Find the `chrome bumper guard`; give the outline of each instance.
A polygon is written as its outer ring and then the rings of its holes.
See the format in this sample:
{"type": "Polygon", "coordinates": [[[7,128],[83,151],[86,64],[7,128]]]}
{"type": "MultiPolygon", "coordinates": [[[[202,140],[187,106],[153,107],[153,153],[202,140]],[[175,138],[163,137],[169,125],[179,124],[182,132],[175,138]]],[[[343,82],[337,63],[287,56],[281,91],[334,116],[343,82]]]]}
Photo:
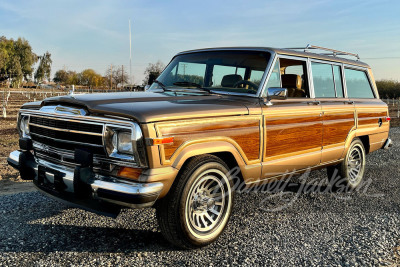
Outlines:
{"type": "MultiPolygon", "coordinates": [[[[137,208],[143,208],[152,206],[158,198],[163,187],[163,183],[140,183],[116,179],[117,178],[94,174],[94,179],[86,185],[90,188],[90,193],[86,198],[78,197],[75,191],[76,185],[74,169],[69,168],[65,166],[56,164],[40,159],[34,158],[34,162],[19,162],[26,159],[20,155],[31,152],[15,151],[11,152],[7,160],[9,165],[22,172],[21,168],[28,168],[34,170],[33,184],[44,194],[90,211],[113,217],[116,217],[122,207],[137,208]]],[[[28,158],[33,159],[33,157],[28,158]]]]}

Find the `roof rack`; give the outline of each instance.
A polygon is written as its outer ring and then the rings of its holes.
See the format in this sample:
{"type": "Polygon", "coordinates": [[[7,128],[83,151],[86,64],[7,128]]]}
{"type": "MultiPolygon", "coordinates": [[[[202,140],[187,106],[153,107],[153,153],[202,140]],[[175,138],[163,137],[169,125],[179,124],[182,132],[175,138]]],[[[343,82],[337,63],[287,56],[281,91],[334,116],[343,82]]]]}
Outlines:
{"type": "Polygon", "coordinates": [[[331,53],[319,53],[322,55],[334,56],[335,57],[339,55],[346,55],[353,56],[357,58],[357,60],[360,60],[360,58],[358,54],[341,51],[333,49],[316,46],[308,44],[306,47],[296,48],[287,48],[285,49],[298,50],[304,50],[304,52],[307,52],[312,49],[319,50],[329,51],[331,53]]]}

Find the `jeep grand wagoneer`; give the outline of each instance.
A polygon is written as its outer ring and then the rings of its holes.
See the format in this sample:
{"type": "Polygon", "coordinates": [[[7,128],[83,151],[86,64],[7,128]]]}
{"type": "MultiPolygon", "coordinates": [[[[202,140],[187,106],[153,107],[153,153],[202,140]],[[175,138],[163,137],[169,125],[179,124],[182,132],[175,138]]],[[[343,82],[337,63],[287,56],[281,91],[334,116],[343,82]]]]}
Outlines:
{"type": "Polygon", "coordinates": [[[116,216],[122,207],[137,208],[154,206],[161,230],[166,239],[183,248],[192,248],[207,245],[219,236],[227,224],[233,206],[234,184],[233,169],[239,170],[234,178],[249,186],[258,185],[312,169],[327,168],[329,178],[350,189],[358,187],[363,178],[366,154],[392,145],[388,136],[390,119],[387,105],[380,100],[370,67],[359,60],[357,55],[314,46],[301,49],[245,48],[214,48],[183,52],[176,55],[147,92],[90,94],[61,96],[23,105],[19,113],[18,126],[20,137],[20,150],[12,152],[8,159],[9,164],[19,170],[22,179],[32,180],[38,190],[47,195],[94,212],[116,216]],[[344,59],[356,55],[356,60],[344,59]]]}

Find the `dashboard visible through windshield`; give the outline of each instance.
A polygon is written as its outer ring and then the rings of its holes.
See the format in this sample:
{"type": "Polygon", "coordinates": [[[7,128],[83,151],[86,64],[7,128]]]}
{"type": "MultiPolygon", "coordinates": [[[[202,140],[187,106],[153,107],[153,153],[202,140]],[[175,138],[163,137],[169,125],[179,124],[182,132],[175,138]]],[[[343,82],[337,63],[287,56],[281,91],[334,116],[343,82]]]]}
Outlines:
{"type": "Polygon", "coordinates": [[[258,89],[271,56],[269,52],[253,51],[205,51],[201,52],[195,52],[176,56],[152,85],[149,90],[159,89],[168,90],[199,90],[221,92],[227,92],[245,94],[257,94],[258,89]]]}

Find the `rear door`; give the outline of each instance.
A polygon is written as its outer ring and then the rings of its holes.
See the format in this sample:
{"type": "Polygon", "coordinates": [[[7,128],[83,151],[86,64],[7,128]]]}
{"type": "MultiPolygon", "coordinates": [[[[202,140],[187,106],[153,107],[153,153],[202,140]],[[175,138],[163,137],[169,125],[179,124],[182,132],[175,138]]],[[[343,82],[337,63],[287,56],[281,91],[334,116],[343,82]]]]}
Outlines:
{"type": "Polygon", "coordinates": [[[315,96],[317,101],[320,101],[322,108],[323,131],[322,146],[321,162],[324,163],[332,162],[340,159],[343,153],[345,146],[345,142],[349,134],[355,127],[355,113],[354,102],[345,97],[345,93],[343,83],[343,68],[341,64],[331,63],[315,60],[311,60],[311,66],[312,80],[315,96]]]}

